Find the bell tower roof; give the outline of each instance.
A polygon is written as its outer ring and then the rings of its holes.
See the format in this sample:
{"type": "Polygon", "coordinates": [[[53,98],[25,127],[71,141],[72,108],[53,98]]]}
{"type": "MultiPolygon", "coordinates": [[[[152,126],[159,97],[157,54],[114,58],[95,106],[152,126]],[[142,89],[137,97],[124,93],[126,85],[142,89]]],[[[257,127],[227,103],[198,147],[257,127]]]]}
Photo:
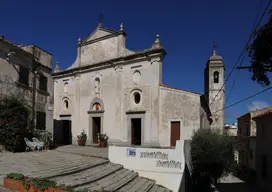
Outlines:
{"type": "Polygon", "coordinates": [[[208,67],[213,67],[211,66],[218,67],[224,67],[223,58],[221,56],[217,55],[215,42],[213,46],[212,54],[209,58],[206,65],[208,67]]]}

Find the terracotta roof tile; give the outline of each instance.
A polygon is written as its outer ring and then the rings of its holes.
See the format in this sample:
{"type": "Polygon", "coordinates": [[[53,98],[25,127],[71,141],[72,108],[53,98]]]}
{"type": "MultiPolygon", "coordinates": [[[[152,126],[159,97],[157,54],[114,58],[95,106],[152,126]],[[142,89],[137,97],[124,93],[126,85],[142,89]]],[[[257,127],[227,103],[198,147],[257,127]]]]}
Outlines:
{"type": "Polygon", "coordinates": [[[200,95],[204,95],[200,93],[199,93],[186,90],[178,88],[168,85],[164,84],[160,84],[160,86],[172,89],[179,90],[187,92],[196,94],[200,95]]]}
{"type": "Polygon", "coordinates": [[[272,114],[272,109],[268,108],[270,109],[267,109],[259,113],[254,115],[255,116],[251,118],[255,118],[262,117],[263,116],[272,114]]]}
{"type": "Polygon", "coordinates": [[[241,118],[249,114],[251,115],[251,118],[255,118],[256,116],[260,116],[259,115],[264,113],[270,110],[272,110],[272,106],[271,106],[269,107],[268,107],[254,111],[251,111],[247,113],[242,115],[243,116],[238,117],[237,119],[241,118]]]}

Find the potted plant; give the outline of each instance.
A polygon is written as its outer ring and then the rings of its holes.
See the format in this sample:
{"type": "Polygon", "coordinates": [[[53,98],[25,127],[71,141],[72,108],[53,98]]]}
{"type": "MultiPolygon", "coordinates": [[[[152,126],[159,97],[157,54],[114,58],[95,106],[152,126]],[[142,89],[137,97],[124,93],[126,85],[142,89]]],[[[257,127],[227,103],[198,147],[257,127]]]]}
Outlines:
{"type": "Polygon", "coordinates": [[[45,149],[45,150],[49,150],[52,143],[52,133],[48,131],[44,131],[43,133],[40,133],[41,140],[44,142],[45,146],[44,145],[45,149]]]}
{"type": "Polygon", "coordinates": [[[9,175],[8,173],[4,179],[4,187],[10,189],[21,191],[25,188],[24,187],[23,182],[25,178],[23,174],[19,173],[9,173],[9,175]]]}
{"type": "Polygon", "coordinates": [[[78,140],[78,145],[81,146],[85,146],[87,138],[87,136],[84,130],[82,130],[81,134],[77,136],[78,140]]]}
{"type": "Polygon", "coordinates": [[[102,148],[103,148],[107,147],[107,143],[108,137],[106,134],[98,134],[99,143],[99,147],[102,148]]]}
{"type": "Polygon", "coordinates": [[[29,178],[24,180],[24,186],[26,190],[26,191],[41,192],[54,192],[56,190],[57,192],[57,185],[55,181],[45,178],[29,178]]]}

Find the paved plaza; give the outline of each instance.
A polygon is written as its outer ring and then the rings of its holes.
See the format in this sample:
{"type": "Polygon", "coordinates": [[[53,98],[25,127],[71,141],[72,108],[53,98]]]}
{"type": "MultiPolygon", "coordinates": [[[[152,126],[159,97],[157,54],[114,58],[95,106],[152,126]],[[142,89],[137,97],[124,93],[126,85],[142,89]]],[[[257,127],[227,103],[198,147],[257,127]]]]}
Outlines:
{"type": "Polygon", "coordinates": [[[168,192],[169,190],[161,186],[155,184],[155,181],[138,176],[138,173],[125,169],[121,165],[110,163],[107,157],[107,149],[91,147],[65,146],[54,150],[39,152],[15,153],[7,153],[9,152],[0,153],[0,184],[3,184],[3,179],[7,173],[14,172],[18,172],[22,173],[26,176],[37,177],[46,177],[55,180],[60,184],[62,183],[73,186],[75,188],[87,188],[91,191],[107,191],[150,192],[159,192],[164,191],[168,192]]]}

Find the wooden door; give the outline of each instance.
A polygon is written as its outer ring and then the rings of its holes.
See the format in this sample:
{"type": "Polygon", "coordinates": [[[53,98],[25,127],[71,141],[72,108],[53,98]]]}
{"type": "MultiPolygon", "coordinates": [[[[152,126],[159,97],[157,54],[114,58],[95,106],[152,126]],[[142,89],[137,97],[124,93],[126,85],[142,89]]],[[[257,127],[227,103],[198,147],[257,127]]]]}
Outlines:
{"type": "Polygon", "coordinates": [[[171,135],[170,142],[171,146],[176,146],[176,141],[179,140],[180,140],[180,122],[178,121],[176,122],[171,122],[171,135]]]}
{"type": "Polygon", "coordinates": [[[97,135],[98,133],[98,127],[96,126],[98,126],[96,122],[96,120],[97,119],[93,118],[93,143],[98,143],[98,139],[97,135]]]}

